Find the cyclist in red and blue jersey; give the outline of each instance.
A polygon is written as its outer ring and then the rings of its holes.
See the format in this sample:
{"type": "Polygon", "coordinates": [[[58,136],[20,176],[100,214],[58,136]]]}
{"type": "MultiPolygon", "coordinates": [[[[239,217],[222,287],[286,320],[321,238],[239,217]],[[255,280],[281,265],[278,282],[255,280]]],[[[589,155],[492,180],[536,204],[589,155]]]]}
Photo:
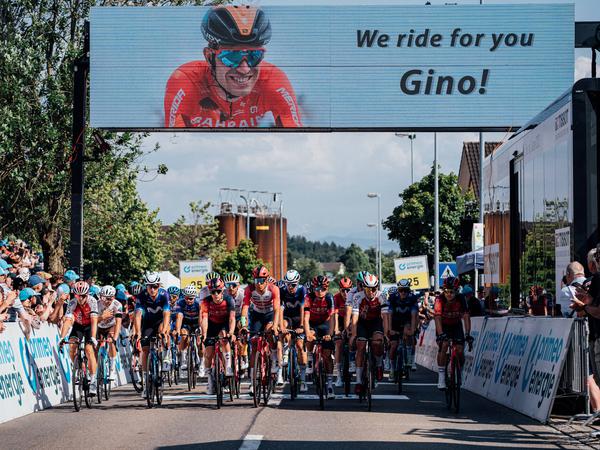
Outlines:
{"type": "Polygon", "coordinates": [[[376,360],[378,381],[382,379],[383,373],[382,363],[384,350],[383,341],[384,335],[387,335],[387,321],[383,320],[384,315],[388,313],[387,295],[379,290],[379,281],[376,276],[367,272],[363,277],[362,285],[364,289],[353,296],[352,300],[353,304],[352,309],[352,341],[356,340],[357,351],[356,356],[356,382],[355,391],[359,395],[363,387],[362,382],[363,365],[367,340],[371,339],[372,345],[372,350],[376,360]]]}
{"type": "Polygon", "coordinates": [[[327,376],[327,395],[328,399],[335,398],[335,394],[333,386],[333,365],[331,354],[334,349],[333,336],[338,333],[338,329],[336,319],[336,311],[334,299],[332,295],[328,293],[329,281],[326,276],[319,275],[312,279],[312,291],[306,296],[304,304],[304,327],[306,331],[307,339],[307,350],[312,351],[314,347],[314,342],[315,337],[322,338],[322,345],[324,365],[327,376]]]}
{"type": "MultiPolygon", "coordinates": [[[[307,293],[305,287],[300,284],[300,274],[295,270],[288,270],[283,279],[283,289],[280,289],[281,301],[281,314],[282,330],[285,334],[284,339],[287,346],[291,345],[291,340],[290,335],[284,331],[292,328],[296,333],[296,349],[301,381],[300,389],[301,393],[306,391],[305,379],[307,359],[307,354],[304,348],[304,330],[303,325],[304,303],[307,293]]],[[[288,352],[284,352],[283,365],[287,364],[286,357],[288,352]]]]}
{"type": "Polygon", "coordinates": [[[195,332],[200,326],[200,301],[198,297],[198,292],[195,286],[189,285],[180,291],[181,297],[175,304],[172,314],[176,317],[175,328],[173,333],[175,338],[181,334],[181,340],[178,345],[178,347],[182,355],[181,359],[182,363],[181,370],[187,370],[187,350],[189,343],[189,335],[195,332]]]}
{"type": "MultiPolygon", "coordinates": [[[[254,283],[247,286],[242,309],[242,320],[249,324],[249,330],[251,335],[261,332],[268,334],[268,339],[271,346],[271,351],[272,365],[271,369],[272,373],[277,373],[281,365],[281,360],[278,356],[276,336],[278,335],[280,312],[280,292],[278,287],[274,284],[268,284],[269,272],[267,267],[263,265],[254,268],[252,272],[254,283]]],[[[251,348],[251,361],[254,361],[255,353],[255,348],[251,348]]],[[[250,367],[250,379],[252,379],[254,369],[250,367]]],[[[252,395],[252,384],[250,387],[252,395]]]]}
{"type": "MultiPolygon", "coordinates": [[[[235,306],[234,299],[229,295],[225,293],[225,284],[221,278],[208,280],[207,285],[211,294],[201,302],[201,324],[203,336],[205,336],[205,351],[204,358],[205,372],[208,378],[208,394],[214,394],[214,375],[212,371],[212,367],[215,351],[216,337],[228,337],[235,343],[235,306]]],[[[231,347],[229,341],[221,341],[221,347],[225,360],[225,376],[233,376],[231,353],[231,347]]]]}
{"type": "MultiPolygon", "coordinates": [[[[141,339],[142,351],[142,368],[146,371],[150,339],[158,335],[166,336],[170,330],[170,318],[171,312],[169,295],[166,290],[160,287],[160,275],[155,272],[147,272],[144,279],[146,288],[136,297],[136,301],[134,321],[134,333],[136,337],[141,339]]],[[[163,362],[163,370],[169,370],[170,362],[170,355],[167,351],[163,362]]],[[[145,398],[146,393],[144,389],[141,396],[145,398]]],[[[144,373],[144,379],[146,379],[146,373],[144,373]]]]}
{"type": "Polygon", "coordinates": [[[436,332],[436,337],[439,347],[437,358],[438,366],[438,389],[446,389],[445,370],[448,345],[448,340],[452,339],[456,346],[456,351],[459,359],[463,364],[463,350],[465,341],[472,343],[473,339],[470,335],[471,323],[467,304],[464,295],[459,293],[460,281],[457,277],[449,277],[444,280],[442,293],[435,299],[434,310],[434,317],[436,332]]]}
{"type": "Polygon", "coordinates": [[[164,100],[164,127],[207,127],[211,128],[224,127],[246,128],[264,126],[287,127],[302,127],[300,112],[295,94],[287,77],[281,69],[264,61],[265,45],[271,40],[271,28],[269,19],[262,9],[248,5],[212,7],[206,14],[202,23],[202,32],[209,45],[204,50],[205,61],[191,61],[177,68],[168,80],[164,100]]]}
{"type": "Polygon", "coordinates": [[[391,362],[390,380],[394,378],[394,373],[396,370],[396,350],[399,344],[401,338],[404,342],[408,355],[408,364],[413,367],[414,361],[414,337],[417,325],[418,315],[418,298],[412,294],[410,279],[400,279],[397,284],[397,289],[388,296],[388,314],[384,316],[384,320],[388,320],[388,337],[390,341],[389,357],[391,362]]]}

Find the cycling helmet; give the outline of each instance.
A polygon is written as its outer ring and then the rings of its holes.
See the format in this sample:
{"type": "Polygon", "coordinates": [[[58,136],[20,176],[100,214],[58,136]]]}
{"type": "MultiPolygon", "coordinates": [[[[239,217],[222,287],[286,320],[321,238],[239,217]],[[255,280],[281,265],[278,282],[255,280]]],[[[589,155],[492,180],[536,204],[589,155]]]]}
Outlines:
{"type": "Polygon", "coordinates": [[[297,271],[292,269],[292,270],[287,271],[283,280],[286,283],[292,284],[295,283],[299,283],[300,279],[300,275],[297,271]]]}
{"type": "Polygon", "coordinates": [[[223,280],[226,284],[231,283],[233,283],[240,284],[241,280],[240,275],[235,272],[230,272],[224,276],[223,280]]]}
{"type": "Polygon", "coordinates": [[[120,283],[115,286],[115,289],[118,291],[126,291],[126,288],[124,284],[120,283]]]}
{"type": "Polygon", "coordinates": [[[191,285],[187,285],[181,292],[184,297],[193,297],[195,298],[198,294],[198,292],[195,286],[191,285]]]}
{"type": "Polygon", "coordinates": [[[444,279],[443,285],[443,289],[458,290],[460,286],[460,281],[458,277],[453,277],[451,276],[444,279]]]}
{"type": "Polygon", "coordinates": [[[103,297],[108,297],[106,298],[114,297],[116,294],[116,290],[113,286],[107,285],[106,285],[101,288],[100,292],[100,296],[103,297]]]}
{"type": "Polygon", "coordinates": [[[130,290],[137,285],[139,285],[138,281],[131,281],[129,285],[130,290]]]}
{"type": "Polygon", "coordinates": [[[117,289],[115,298],[121,302],[126,302],[128,299],[126,292],[121,290],[118,290],[117,289]]]}
{"type": "Polygon", "coordinates": [[[398,289],[410,289],[412,284],[412,281],[409,279],[405,278],[398,280],[397,285],[398,289]]]}
{"type": "Polygon", "coordinates": [[[367,271],[360,271],[362,272],[358,272],[356,280],[358,286],[364,286],[364,280],[367,275],[369,275],[369,272],[367,271]]]}
{"type": "Polygon", "coordinates": [[[376,288],[379,286],[379,282],[378,277],[372,274],[368,273],[367,274],[364,278],[363,283],[364,287],[369,288],[376,288]]]}
{"type": "Polygon", "coordinates": [[[208,272],[205,277],[205,278],[207,285],[209,281],[213,279],[220,278],[220,274],[214,271],[210,271],[212,272],[208,272]]]}
{"type": "Polygon", "coordinates": [[[222,45],[235,45],[262,46],[267,44],[271,38],[271,27],[269,19],[261,9],[250,5],[229,5],[227,6],[218,6],[210,9],[204,17],[201,28],[204,37],[212,48],[217,48],[222,45]]]}
{"type": "Polygon", "coordinates": [[[323,290],[327,290],[329,286],[329,281],[327,277],[322,275],[318,275],[320,276],[315,276],[312,280],[311,284],[313,289],[321,288],[323,290]]]}
{"type": "Polygon", "coordinates": [[[142,286],[143,287],[140,283],[136,284],[136,285],[131,287],[131,294],[135,296],[139,295],[142,290],[142,286]]]}
{"type": "Polygon", "coordinates": [[[180,289],[176,286],[169,286],[167,289],[167,291],[170,296],[179,296],[180,293],[180,289]]]}
{"type": "Polygon", "coordinates": [[[90,287],[88,283],[84,281],[78,281],[73,285],[72,289],[73,293],[79,295],[86,295],[90,291],[90,287]]]}
{"type": "Polygon", "coordinates": [[[391,286],[387,291],[387,295],[391,296],[392,295],[396,294],[398,292],[398,288],[395,286],[391,286]]]}
{"type": "Polygon", "coordinates": [[[225,286],[224,281],[220,278],[214,278],[209,281],[207,285],[209,289],[210,290],[223,290],[225,286]]]}
{"type": "Polygon", "coordinates": [[[466,295],[467,294],[473,294],[474,292],[474,290],[472,286],[470,285],[465,285],[462,290],[462,293],[466,295]]]}
{"type": "Polygon", "coordinates": [[[266,278],[270,276],[269,270],[266,266],[262,265],[255,267],[252,272],[253,279],[254,278],[266,278]]]}
{"type": "Polygon", "coordinates": [[[343,277],[343,278],[339,280],[338,285],[340,289],[351,289],[353,285],[352,281],[351,279],[347,277],[343,277]]]}
{"type": "Polygon", "coordinates": [[[160,277],[159,273],[155,272],[147,272],[144,276],[144,282],[146,285],[151,284],[159,284],[161,280],[160,277]]]}
{"type": "Polygon", "coordinates": [[[89,291],[90,295],[97,297],[101,290],[101,289],[99,286],[95,285],[91,285],[89,291]]]}

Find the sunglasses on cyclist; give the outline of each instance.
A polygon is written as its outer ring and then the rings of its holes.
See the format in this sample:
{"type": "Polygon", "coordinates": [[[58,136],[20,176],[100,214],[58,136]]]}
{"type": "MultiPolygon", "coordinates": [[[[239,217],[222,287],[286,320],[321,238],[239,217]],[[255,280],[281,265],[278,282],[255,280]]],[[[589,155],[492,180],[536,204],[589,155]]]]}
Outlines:
{"type": "Polygon", "coordinates": [[[238,283],[230,282],[231,283],[226,283],[226,287],[229,288],[234,288],[238,286],[239,285],[238,283]]]}
{"type": "Polygon", "coordinates": [[[266,282],[267,280],[267,278],[265,277],[261,277],[259,278],[255,278],[254,280],[255,284],[262,284],[266,282]]]}
{"type": "Polygon", "coordinates": [[[153,289],[157,289],[161,286],[158,284],[148,284],[147,287],[153,289]]]}
{"type": "Polygon", "coordinates": [[[408,288],[402,288],[398,290],[400,291],[398,292],[403,293],[410,293],[411,290],[408,288]]]}
{"type": "Polygon", "coordinates": [[[225,50],[220,50],[216,53],[216,57],[226,66],[230,68],[238,68],[245,59],[249,67],[257,67],[264,58],[265,51],[264,49],[242,50],[231,50],[223,49],[225,50]]]}
{"type": "Polygon", "coordinates": [[[325,291],[327,290],[323,287],[319,286],[317,287],[315,287],[314,290],[318,292],[325,291]]]}
{"type": "Polygon", "coordinates": [[[215,289],[217,290],[212,290],[210,291],[212,295],[220,295],[223,291],[220,289],[215,289]]]}
{"type": "Polygon", "coordinates": [[[286,283],[286,286],[289,288],[294,288],[298,287],[298,283],[286,283]]]}
{"type": "Polygon", "coordinates": [[[452,295],[456,294],[456,291],[452,289],[445,289],[443,290],[444,294],[452,294],[452,295]]]}

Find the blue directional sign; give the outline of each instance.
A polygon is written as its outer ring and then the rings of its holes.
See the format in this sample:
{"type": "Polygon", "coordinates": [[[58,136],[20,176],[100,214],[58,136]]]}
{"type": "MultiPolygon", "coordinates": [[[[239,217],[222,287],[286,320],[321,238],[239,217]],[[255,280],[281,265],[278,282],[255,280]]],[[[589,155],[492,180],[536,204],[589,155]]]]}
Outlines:
{"type": "Polygon", "coordinates": [[[449,277],[456,277],[458,274],[456,262],[439,262],[439,272],[440,276],[439,285],[442,286],[445,279],[449,277]]]}

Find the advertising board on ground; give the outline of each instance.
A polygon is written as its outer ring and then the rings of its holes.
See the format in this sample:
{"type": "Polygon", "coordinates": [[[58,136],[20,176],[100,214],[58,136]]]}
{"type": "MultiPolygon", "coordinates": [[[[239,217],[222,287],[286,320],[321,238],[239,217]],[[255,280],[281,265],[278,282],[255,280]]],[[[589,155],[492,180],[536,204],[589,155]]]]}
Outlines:
{"type": "Polygon", "coordinates": [[[495,128],[519,127],[563,92],[573,82],[574,8],[572,4],[508,4],[500,5],[382,5],[264,6],[260,12],[240,6],[221,7],[219,18],[239,21],[238,48],[223,50],[221,37],[214,34],[209,7],[164,7],[158,8],[96,7],[91,10],[91,126],[98,128],[135,129],[185,128],[189,129],[284,128],[350,130],[356,129],[495,128]]]}

